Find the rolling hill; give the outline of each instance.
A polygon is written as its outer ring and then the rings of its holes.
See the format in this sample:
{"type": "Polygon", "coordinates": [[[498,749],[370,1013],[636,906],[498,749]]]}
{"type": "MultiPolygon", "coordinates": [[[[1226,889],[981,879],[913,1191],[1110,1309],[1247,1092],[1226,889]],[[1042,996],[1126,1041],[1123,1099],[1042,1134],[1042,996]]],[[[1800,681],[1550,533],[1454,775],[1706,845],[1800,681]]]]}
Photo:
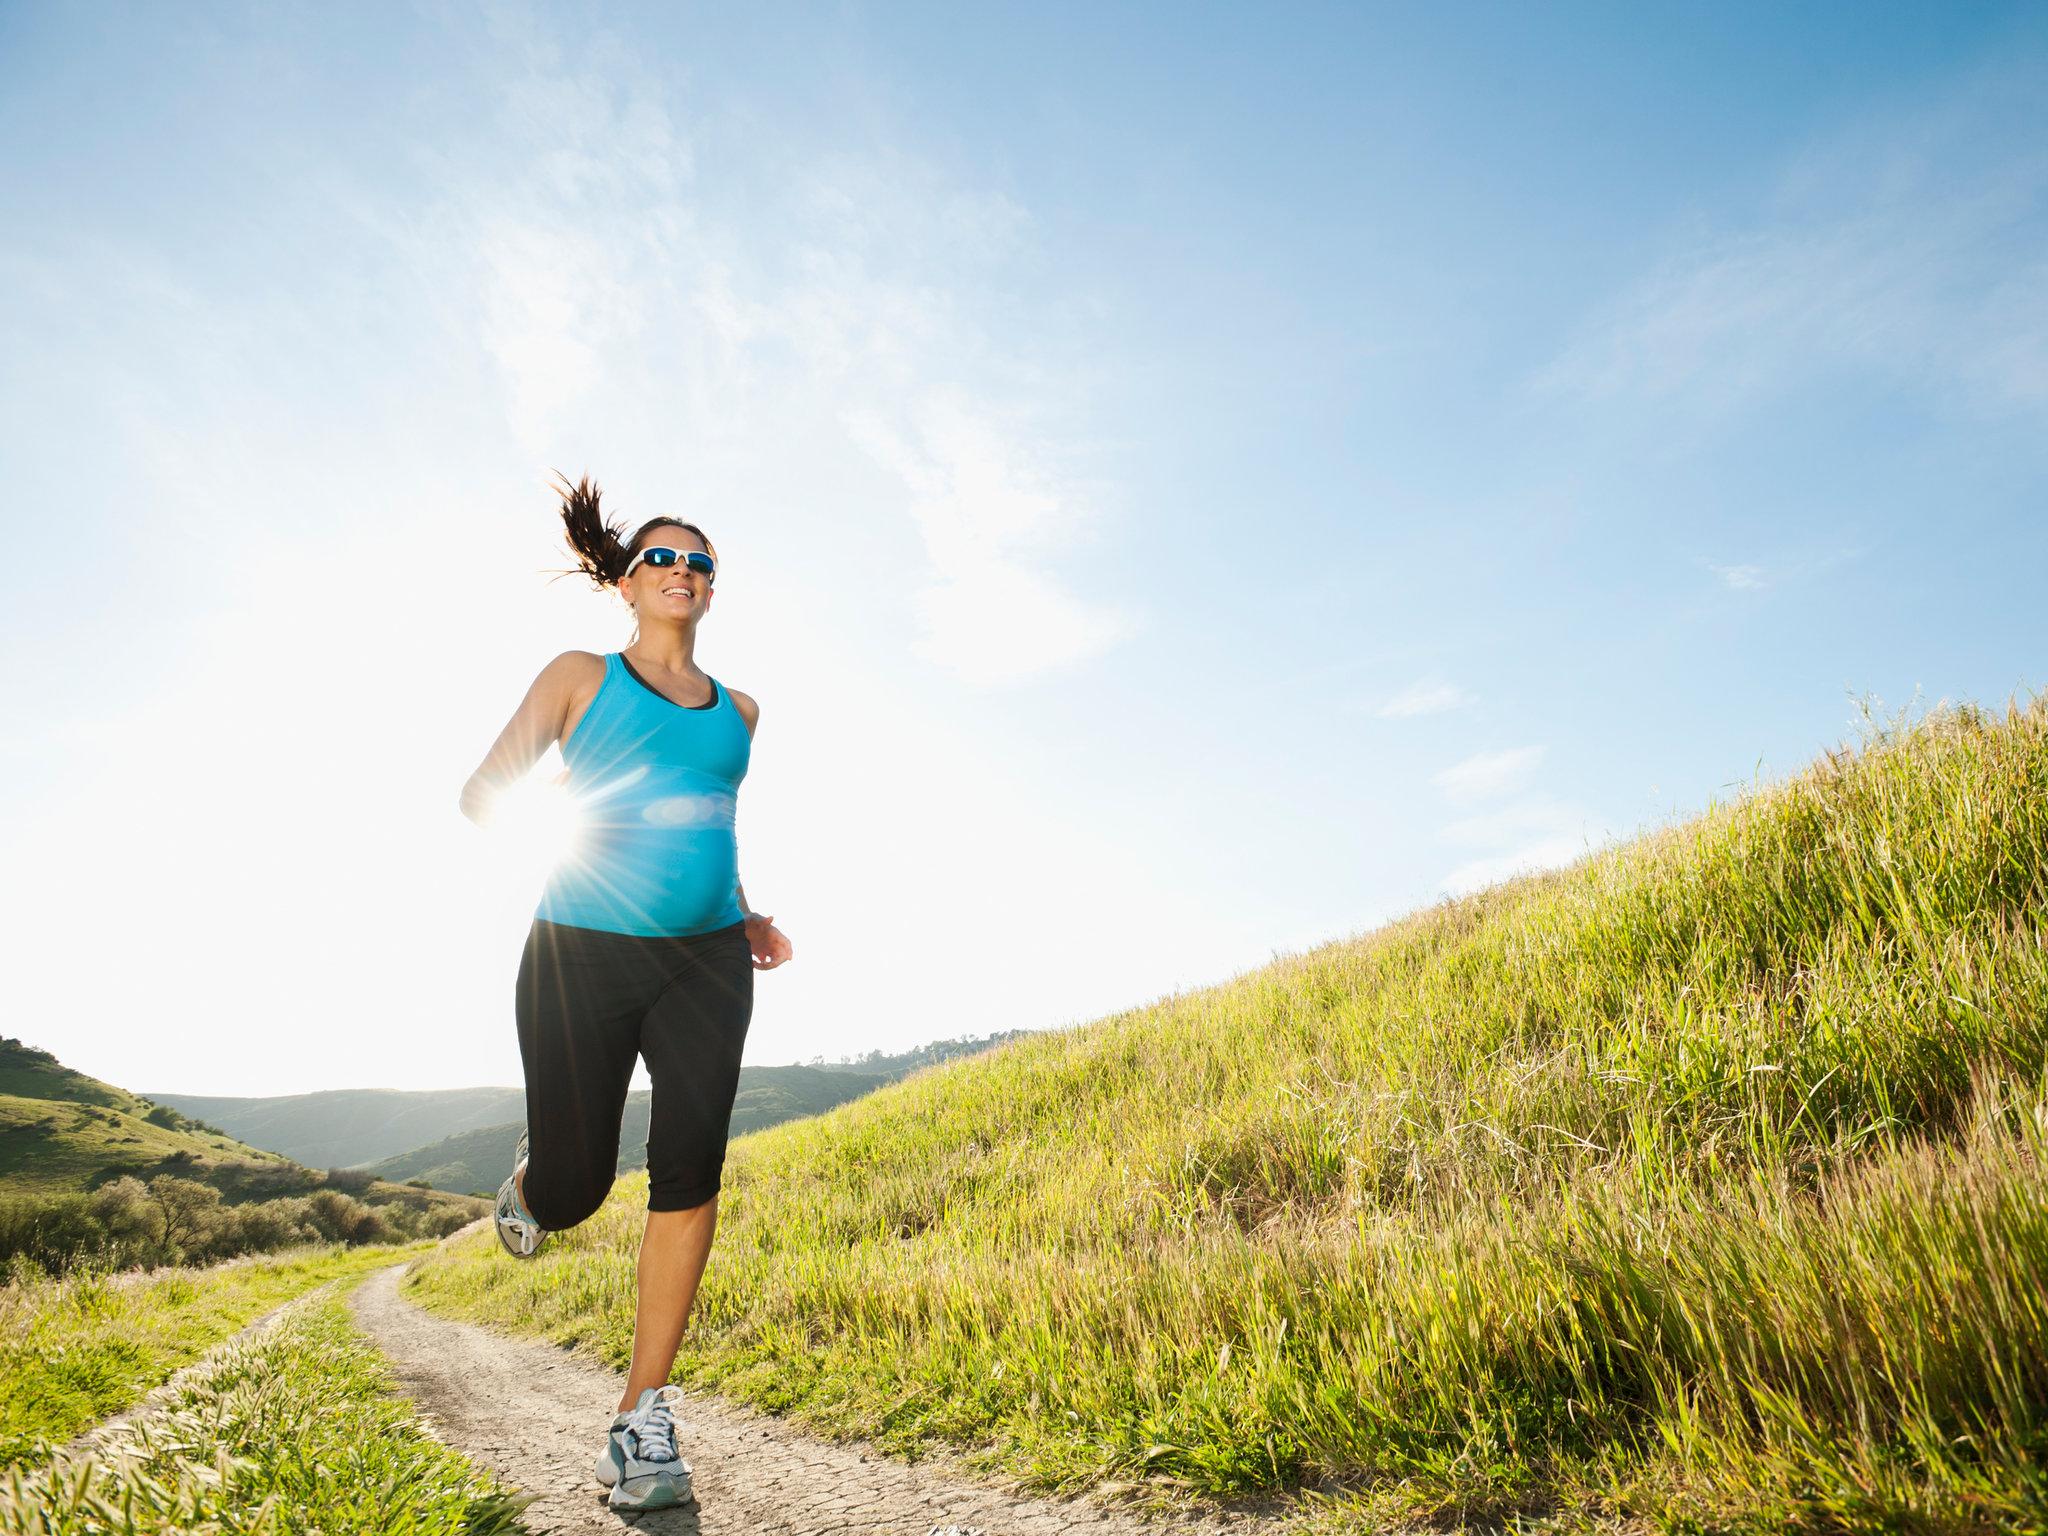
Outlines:
{"type": "Polygon", "coordinates": [[[145,1178],[158,1171],[192,1177],[197,1168],[236,1168],[246,1177],[295,1168],[291,1160],[238,1141],[176,1111],[67,1067],[51,1054],[13,1038],[0,1039],[0,1187],[11,1193],[37,1193],[90,1188],[127,1172],[145,1178]]]}
{"type": "MultiPolygon", "coordinates": [[[[744,1067],[730,1127],[732,1136],[834,1107],[894,1079],[880,1075],[807,1066],[744,1067]]],[[[403,1181],[423,1178],[433,1188],[469,1192],[493,1192],[510,1168],[511,1156],[523,1122],[517,1119],[467,1132],[370,1164],[367,1170],[382,1178],[403,1181]]],[[[630,1092],[622,1115],[618,1169],[621,1174],[645,1167],[652,1091],[644,1089],[630,1092]]]]}
{"type": "Polygon", "coordinates": [[[216,1125],[252,1145],[264,1147],[313,1166],[361,1167],[455,1136],[510,1124],[516,1128],[524,1119],[524,1093],[519,1087],[488,1086],[441,1090],[337,1089],[278,1096],[217,1096],[171,1093],[149,1095],[153,1100],[216,1125]]]}
{"type": "Polygon", "coordinates": [[[66,1067],[53,1054],[14,1038],[0,1038],[0,1195],[36,1197],[92,1190],[127,1175],[145,1181],[163,1173],[213,1187],[229,1205],[308,1193],[335,1186],[368,1205],[401,1204],[421,1213],[458,1208],[475,1213],[476,1203],[464,1195],[417,1188],[367,1175],[309,1168],[283,1155],[243,1143],[177,1110],[66,1067]]]}
{"type": "MultiPolygon", "coordinates": [[[[441,1191],[493,1193],[508,1170],[510,1154],[524,1120],[524,1092],[516,1086],[443,1090],[347,1089],[266,1098],[167,1094],[152,1096],[155,1102],[202,1119],[249,1143],[319,1166],[365,1169],[380,1178],[404,1181],[422,1179],[441,1191]]],[[[934,1041],[897,1054],[874,1051],[850,1061],[742,1067],[732,1122],[734,1136],[794,1118],[819,1113],[927,1066],[991,1048],[1021,1031],[934,1041]]],[[[619,1172],[644,1167],[650,1091],[642,1088],[629,1096],[621,1124],[619,1172]]]]}

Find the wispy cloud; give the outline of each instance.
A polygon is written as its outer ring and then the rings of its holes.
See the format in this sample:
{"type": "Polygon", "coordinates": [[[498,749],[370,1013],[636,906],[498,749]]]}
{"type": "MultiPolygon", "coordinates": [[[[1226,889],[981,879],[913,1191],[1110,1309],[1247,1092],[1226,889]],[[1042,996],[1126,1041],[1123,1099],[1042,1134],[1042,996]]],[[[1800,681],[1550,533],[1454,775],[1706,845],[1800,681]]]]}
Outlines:
{"type": "Polygon", "coordinates": [[[1763,567],[1753,564],[1724,565],[1709,563],[1709,569],[1720,578],[1724,585],[1732,589],[1748,591],[1760,590],[1767,585],[1766,577],[1763,567]]]}
{"type": "Polygon", "coordinates": [[[1131,633],[1135,622],[1123,611],[1078,600],[1035,565],[1032,556],[1086,516],[1078,497],[1032,456],[1025,435],[1007,430],[986,409],[953,390],[932,389],[907,402],[899,425],[875,410],[850,411],[847,428],[872,458],[902,479],[932,567],[932,579],[915,600],[921,628],[915,651],[925,659],[976,682],[1000,682],[1086,658],[1131,633]]]}
{"type": "Polygon", "coordinates": [[[1797,382],[1841,370],[1932,392],[1953,405],[1999,414],[2048,411],[2048,229],[2040,214],[2048,189],[2048,158],[2041,153],[2037,109],[2048,78],[2037,60],[1967,81],[1955,98],[1903,121],[1888,120],[1818,149],[1786,169],[1768,215],[1750,226],[1699,229],[1597,314],[1533,383],[1537,390],[1596,399],[1679,399],[1706,410],[1731,409],[1797,382]]]}
{"type": "MultiPolygon", "coordinates": [[[[701,486],[704,463],[761,464],[800,451],[811,465],[861,458],[888,478],[865,477],[866,509],[897,512],[921,542],[927,566],[907,587],[916,655],[972,684],[1003,683],[1099,654],[1138,627],[1133,612],[1073,592],[1050,563],[1050,552],[1090,538],[1102,514],[1085,478],[1068,467],[1061,431],[1078,407],[1078,382],[1023,340],[998,349],[982,311],[1016,267],[1032,262],[1032,214],[1006,194],[963,185],[887,144],[806,162],[768,185],[728,186],[721,159],[698,160],[689,136],[716,126],[672,121],[663,88],[623,56],[594,59],[587,74],[564,68],[550,37],[506,18],[501,41],[528,66],[514,77],[504,133],[535,140],[516,173],[458,179],[430,232],[431,260],[468,267],[473,308],[450,315],[452,327],[473,332],[497,367],[514,432],[542,463],[554,445],[618,432],[623,399],[647,435],[664,437],[701,486]],[[530,92],[568,97],[543,114],[524,110],[530,92]],[[779,232],[773,250],[755,250],[764,221],[779,232]]],[[[838,523],[852,541],[850,509],[838,523]]]]}
{"type": "Polygon", "coordinates": [[[1448,895],[1461,895],[1521,875],[1568,864],[1590,850],[1590,845],[1582,835],[1560,834],[1526,844],[1505,853],[1473,859],[1457,866],[1442,878],[1440,889],[1448,895]]]}
{"type": "Polygon", "coordinates": [[[1541,761],[1546,749],[1540,744],[1496,751],[1477,753],[1437,773],[1433,782],[1455,801],[1474,801],[1510,793],[1525,783],[1541,761]]]}
{"type": "Polygon", "coordinates": [[[1611,830],[1576,804],[1539,795],[1524,795],[1503,806],[1447,823],[1442,834],[1446,841],[1476,852],[1445,875],[1439,887],[1448,894],[1462,894],[1520,874],[1570,863],[1608,840],[1611,830]]]}
{"type": "Polygon", "coordinates": [[[1412,684],[1382,704],[1376,712],[1381,718],[1396,719],[1410,718],[1448,712],[1473,703],[1472,695],[1456,684],[1438,679],[1422,679],[1412,684]]]}

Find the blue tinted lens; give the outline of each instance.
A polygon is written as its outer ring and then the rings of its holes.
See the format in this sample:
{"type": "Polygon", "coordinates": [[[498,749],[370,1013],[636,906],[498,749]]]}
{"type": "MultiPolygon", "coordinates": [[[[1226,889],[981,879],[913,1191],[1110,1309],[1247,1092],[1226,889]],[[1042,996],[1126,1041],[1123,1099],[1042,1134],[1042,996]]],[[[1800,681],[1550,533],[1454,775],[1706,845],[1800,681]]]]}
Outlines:
{"type": "Polygon", "coordinates": [[[680,559],[692,570],[708,576],[715,574],[715,563],[708,554],[698,551],[679,551],[667,546],[651,546],[638,557],[647,564],[659,568],[667,568],[677,563],[680,559]]]}

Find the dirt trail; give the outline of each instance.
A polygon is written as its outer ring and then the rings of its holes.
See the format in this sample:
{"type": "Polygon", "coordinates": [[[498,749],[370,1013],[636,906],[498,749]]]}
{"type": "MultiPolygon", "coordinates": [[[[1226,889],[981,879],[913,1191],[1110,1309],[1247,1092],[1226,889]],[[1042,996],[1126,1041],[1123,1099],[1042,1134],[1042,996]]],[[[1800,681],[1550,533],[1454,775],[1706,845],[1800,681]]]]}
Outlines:
{"type": "Polygon", "coordinates": [[[534,1532],[764,1533],[787,1536],[929,1536],[957,1529],[959,1536],[1182,1536],[1274,1536],[1292,1522],[1279,1515],[1202,1513],[1152,1519],[1092,1502],[1015,1494],[974,1478],[943,1453],[912,1465],[856,1442],[833,1443],[807,1437],[779,1419],[693,1392],[678,1414],[678,1446],[693,1469],[698,1506],[626,1516],[609,1511],[592,1469],[623,1387],[623,1377],[567,1350],[431,1315],[399,1295],[400,1264],[374,1273],[350,1298],[358,1323],[389,1357],[403,1386],[442,1439],[521,1490],[539,1495],[524,1517],[534,1532]]]}

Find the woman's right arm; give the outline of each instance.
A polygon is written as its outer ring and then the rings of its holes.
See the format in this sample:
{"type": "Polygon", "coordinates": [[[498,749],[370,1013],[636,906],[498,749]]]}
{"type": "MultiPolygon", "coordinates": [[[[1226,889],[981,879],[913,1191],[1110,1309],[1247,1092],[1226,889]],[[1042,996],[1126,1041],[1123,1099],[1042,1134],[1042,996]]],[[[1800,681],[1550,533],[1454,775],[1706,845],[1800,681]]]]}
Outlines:
{"type": "Polygon", "coordinates": [[[460,799],[460,811],[479,826],[489,826],[498,794],[520,780],[561,733],[576,680],[588,658],[581,652],[565,652],[546,665],[538,674],[514,714],[463,787],[460,799]]]}

